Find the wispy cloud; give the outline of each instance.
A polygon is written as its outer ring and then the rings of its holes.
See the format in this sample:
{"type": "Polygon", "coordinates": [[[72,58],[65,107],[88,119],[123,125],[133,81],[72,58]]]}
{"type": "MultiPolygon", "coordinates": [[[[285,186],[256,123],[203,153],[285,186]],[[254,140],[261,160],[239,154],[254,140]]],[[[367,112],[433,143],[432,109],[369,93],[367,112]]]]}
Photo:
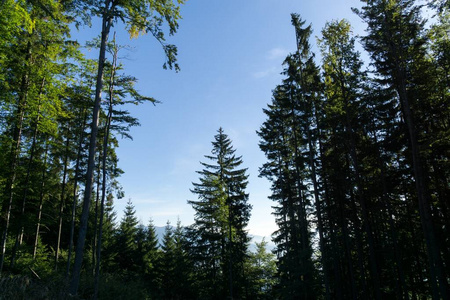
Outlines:
{"type": "Polygon", "coordinates": [[[160,204],[165,202],[165,201],[161,199],[157,199],[147,194],[142,194],[140,195],[134,195],[135,198],[131,198],[132,202],[134,205],[139,204],[160,204]]]}
{"type": "Polygon", "coordinates": [[[264,78],[277,73],[277,68],[273,67],[270,68],[265,70],[254,72],[252,74],[253,77],[257,79],[264,78]]]}
{"type": "Polygon", "coordinates": [[[252,73],[252,77],[258,79],[259,79],[271,76],[276,75],[279,73],[279,67],[284,59],[289,54],[289,50],[285,48],[281,47],[276,47],[271,49],[265,54],[264,59],[267,61],[263,64],[267,65],[268,64],[273,66],[269,66],[262,70],[258,71],[252,73]]]}
{"type": "Polygon", "coordinates": [[[270,50],[269,51],[267,55],[267,59],[272,60],[279,59],[283,59],[287,56],[289,52],[287,49],[279,47],[277,47],[270,50]]]}
{"type": "Polygon", "coordinates": [[[203,158],[203,155],[207,154],[209,150],[202,144],[199,143],[195,144],[185,145],[184,150],[180,152],[180,155],[174,159],[172,167],[169,174],[172,176],[185,176],[193,173],[199,165],[199,160],[203,158]]]}

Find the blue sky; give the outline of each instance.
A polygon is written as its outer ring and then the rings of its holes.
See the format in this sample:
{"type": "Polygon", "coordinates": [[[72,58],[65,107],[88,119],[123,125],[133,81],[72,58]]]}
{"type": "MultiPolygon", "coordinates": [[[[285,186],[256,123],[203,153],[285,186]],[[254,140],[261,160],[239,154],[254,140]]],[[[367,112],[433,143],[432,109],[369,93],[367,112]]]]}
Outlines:
{"type": "MultiPolygon", "coordinates": [[[[237,155],[241,155],[250,175],[248,189],[253,210],[250,223],[248,228],[251,234],[269,237],[276,228],[271,207],[274,203],[267,198],[270,193],[270,184],[266,179],[258,177],[258,169],[266,160],[258,145],[259,139],[256,132],[265,120],[262,110],[271,100],[271,92],[281,81],[282,63],[287,54],[295,50],[295,37],[289,13],[299,13],[308,24],[312,23],[314,30],[313,36],[319,36],[326,21],[345,18],[351,22],[356,33],[362,34],[364,26],[358,17],[351,12],[351,7],[360,6],[359,1],[329,0],[305,1],[295,0],[188,0],[181,10],[183,18],[177,34],[167,40],[178,46],[178,59],[181,69],[179,73],[162,69],[164,55],[160,47],[151,36],[141,36],[135,40],[130,40],[124,30],[116,27],[118,43],[132,46],[132,51],[119,53],[125,66],[125,73],[139,78],[137,88],[142,94],[154,97],[163,103],[154,106],[150,104],[129,107],[130,112],[140,120],[141,126],[132,129],[133,141],[121,140],[118,151],[119,165],[126,173],[119,179],[125,191],[125,198],[115,202],[119,221],[126,202],[130,198],[135,206],[138,217],[145,225],[151,217],[157,226],[163,226],[168,219],[175,225],[178,216],[184,226],[192,223],[194,212],[186,200],[196,198],[190,191],[193,182],[198,182],[197,171],[201,169],[200,161],[206,162],[204,155],[211,154],[211,142],[220,126],[231,139],[237,155]]],[[[99,35],[99,21],[95,20],[92,28],[82,28],[72,35],[82,41],[99,35]]],[[[318,63],[321,56],[317,53],[318,63]]],[[[315,37],[310,42],[315,44],[315,37]]],[[[97,55],[94,50],[90,55],[97,55]]]]}

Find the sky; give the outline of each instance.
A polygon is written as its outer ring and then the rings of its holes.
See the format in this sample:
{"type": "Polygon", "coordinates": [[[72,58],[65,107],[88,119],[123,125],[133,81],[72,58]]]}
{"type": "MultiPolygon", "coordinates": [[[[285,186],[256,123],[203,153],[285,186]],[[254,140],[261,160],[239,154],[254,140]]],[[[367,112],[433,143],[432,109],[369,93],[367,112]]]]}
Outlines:
{"type": "MultiPolygon", "coordinates": [[[[181,8],[182,19],[176,36],[168,38],[168,42],[178,47],[178,62],[182,71],[163,70],[164,52],[152,36],[147,35],[131,40],[121,26],[115,26],[118,44],[131,46],[131,51],[122,50],[118,55],[125,67],[125,73],[138,78],[137,89],[143,94],[157,99],[162,102],[156,105],[148,104],[127,107],[131,114],[140,120],[141,126],[131,129],[132,140],[121,140],[118,150],[119,166],[125,172],[119,179],[125,193],[125,198],[114,201],[119,221],[126,203],[130,198],[135,208],[137,217],[146,225],[151,217],[156,226],[164,226],[168,220],[175,225],[178,218],[184,226],[194,223],[194,211],[186,200],[196,200],[196,196],[190,192],[193,182],[199,182],[199,174],[195,173],[203,168],[199,162],[209,162],[204,156],[211,153],[213,137],[221,126],[231,140],[237,155],[242,156],[244,168],[248,168],[249,180],[248,190],[252,213],[248,228],[250,234],[264,236],[269,240],[272,233],[277,229],[271,207],[274,203],[268,199],[270,193],[270,183],[267,179],[258,177],[259,169],[265,161],[264,153],[259,150],[257,131],[265,120],[263,110],[271,100],[271,92],[282,79],[282,63],[287,54],[295,52],[295,33],[291,22],[290,13],[298,13],[314,30],[310,43],[314,44],[326,22],[345,18],[349,20],[357,34],[364,34],[364,26],[358,16],[351,12],[351,7],[360,7],[359,0],[230,0],[226,1],[210,0],[188,0],[181,8]]],[[[83,27],[72,35],[81,42],[96,37],[100,32],[100,21],[95,19],[92,28],[83,27]]],[[[321,56],[315,47],[318,64],[321,56]]],[[[87,55],[96,57],[95,49],[87,55]]]]}

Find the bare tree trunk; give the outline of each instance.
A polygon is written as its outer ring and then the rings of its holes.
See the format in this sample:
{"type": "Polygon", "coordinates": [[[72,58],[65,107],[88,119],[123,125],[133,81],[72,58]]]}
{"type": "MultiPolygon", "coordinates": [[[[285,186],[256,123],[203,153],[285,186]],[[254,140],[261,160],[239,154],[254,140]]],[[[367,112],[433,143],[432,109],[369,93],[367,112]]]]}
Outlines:
{"type": "Polygon", "coordinates": [[[393,216],[394,215],[391,204],[387,187],[386,176],[386,169],[385,162],[382,158],[382,151],[380,148],[376,130],[373,124],[373,132],[374,140],[376,147],[377,159],[379,164],[380,170],[380,179],[382,187],[382,201],[388,213],[388,222],[391,230],[391,236],[393,244],[395,263],[397,269],[398,277],[398,296],[399,294],[401,299],[409,300],[409,294],[407,289],[406,284],[402,263],[402,256],[398,244],[398,235],[396,230],[394,221],[393,216]]]}
{"type": "Polygon", "coordinates": [[[99,286],[100,269],[103,226],[106,193],[107,173],[106,169],[107,157],[110,129],[111,122],[112,118],[114,99],[114,91],[117,60],[118,49],[115,43],[115,33],[114,31],[113,42],[113,57],[112,68],[110,77],[109,96],[109,108],[106,122],[105,123],[105,133],[103,143],[102,168],[102,188],[100,210],[99,223],[98,227],[97,248],[97,259],[95,267],[94,290],[94,294],[93,299],[97,300],[98,296],[99,286]]]}
{"type": "Polygon", "coordinates": [[[66,272],[66,277],[68,278],[70,274],[70,267],[71,263],[72,251],[74,243],[73,241],[75,228],[75,221],[76,209],[78,197],[78,182],[82,148],[84,136],[84,129],[86,124],[87,114],[87,110],[83,108],[83,121],[79,138],[76,163],[74,178],[73,201],[72,206],[71,223],[69,243],[69,247],[68,254],[66,272]]]}
{"type": "MultiPolygon", "coordinates": [[[[336,299],[340,300],[343,298],[342,291],[342,279],[341,272],[338,271],[339,266],[338,259],[331,250],[330,255],[331,261],[333,261],[334,268],[336,294],[336,299]]],[[[316,101],[314,104],[314,109],[313,113],[315,121],[317,125],[318,141],[319,158],[321,161],[324,157],[323,151],[322,136],[322,131],[320,126],[321,122],[318,112],[319,112],[319,108],[316,101]]],[[[326,205],[324,210],[328,211],[328,215],[331,215],[330,211],[332,206],[329,200],[329,189],[327,179],[325,176],[321,176],[324,186],[324,196],[326,205]]],[[[333,220],[329,220],[330,228],[331,244],[335,247],[339,246],[337,244],[336,235],[334,227],[333,220]]],[[[322,228],[322,232],[326,232],[324,230],[323,220],[321,218],[321,224],[317,224],[322,228]]],[[[331,289],[329,285],[329,291],[326,296],[328,300],[331,295],[331,289]]],[[[314,179],[315,183],[314,191],[316,194],[317,186],[317,179],[314,179]]],[[[313,162],[314,169],[313,176],[316,177],[315,163],[313,162]]],[[[319,209],[320,205],[318,209],[316,206],[317,215],[321,214],[319,209]]],[[[323,260],[324,262],[329,257],[324,257],[323,260]]],[[[323,160],[322,162],[322,169],[323,167],[323,160]]],[[[310,145],[310,150],[312,147],[310,145]]],[[[319,233],[320,235],[320,228],[319,233]]]]}
{"type": "Polygon", "coordinates": [[[321,210],[319,193],[317,179],[315,163],[315,158],[313,145],[312,143],[311,132],[310,128],[307,128],[308,141],[309,155],[309,161],[311,169],[311,177],[313,184],[314,196],[318,225],[317,223],[319,234],[319,245],[321,253],[321,257],[322,265],[324,273],[325,293],[326,299],[330,300],[329,274],[327,260],[328,257],[325,247],[324,231],[323,226],[322,214],[321,210]]]}
{"type": "Polygon", "coordinates": [[[12,252],[10,264],[10,270],[14,267],[15,262],[16,254],[22,242],[24,231],[24,220],[27,196],[30,184],[29,180],[31,173],[32,166],[34,159],[35,150],[38,131],[38,126],[40,117],[41,97],[43,90],[45,82],[45,78],[43,78],[42,82],[38,96],[38,109],[36,118],[34,126],[32,142],[30,152],[30,156],[28,160],[28,166],[25,181],[26,186],[25,186],[22,198],[22,205],[20,219],[20,225],[16,236],[16,240],[12,252]]]}
{"type": "Polygon", "coordinates": [[[96,257],[96,251],[98,223],[98,218],[99,202],[100,198],[101,174],[101,162],[102,158],[100,153],[99,152],[98,158],[96,188],[95,206],[94,219],[94,234],[92,244],[92,264],[93,262],[92,270],[92,274],[95,275],[96,257]]]}
{"type": "Polygon", "coordinates": [[[382,296],[381,297],[380,282],[378,272],[378,267],[375,254],[374,241],[373,235],[369,218],[369,215],[366,201],[366,197],[364,193],[364,189],[360,173],[360,168],[358,160],[356,153],[356,146],[354,138],[353,131],[347,112],[347,121],[346,130],[349,137],[350,149],[350,155],[355,171],[356,182],[357,188],[357,197],[361,207],[362,214],[362,218],[363,226],[367,236],[367,241],[369,248],[369,257],[371,274],[373,286],[375,293],[375,299],[381,300],[382,296]]]}
{"type": "Polygon", "coordinates": [[[88,159],[88,167],[86,177],[86,182],[83,205],[78,238],[75,254],[75,260],[73,270],[72,279],[69,291],[71,295],[77,295],[83,258],[83,253],[86,236],[91,198],[93,179],[93,171],[95,167],[95,157],[98,128],[98,123],[103,83],[102,79],[105,59],[106,45],[113,20],[112,12],[116,4],[110,0],[106,0],[102,20],[102,30],[98,64],[98,70],[92,123],[88,159]]]}
{"type": "Polygon", "coordinates": [[[67,175],[68,163],[68,153],[70,144],[70,140],[67,136],[64,162],[63,179],[60,198],[59,213],[59,221],[58,230],[57,243],[55,257],[55,270],[57,270],[61,237],[62,227],[63,215],[65,199],[66,179],[67,175]]]}
{"type": "MultiPolygon", "coordinates": [[[[14,187],[16,176],[16,169],[18,160],[20,153],[20,149],[24,116],[25,110],[27,103],[29,83],[29,76],[27,72],[22,76],[21,89],[17,105],[16,122],[13,131],[13,145],[11,149],[10,160],[10,167],[6,187],[6,191],[7,199],[3,200],[2,211],[2,225],[3,229],[1,239],[1,247],[2,251],[0,259],[0,274],[3,270],[6,250],[6,244],[10,221],[12,206],[14,195],[14,187]]],[[[27,48],[27,52],[25,60],[28,62],[31,58],[31,43],[28,41],[27,48]]]]}
{"type": "Polygon", "coordinates": [[[429,262],[430,274],[430,280],[433,291],[433,299],[447,299],[447,280],[443,275],[443,266],[438,241],[437,243],[432,217],[429,190],[428,192],[425,176],[423,170],[419,149],[416,132],[408,99],[406,96],[406,90],[405,85],[402,85],[400,93],[404,94],[399,97],[401,98],[404,118],[408,129],[413,163],[413,169],[419,205],[419,212],[426,243],[429,262]]]}
{"type": "Polygon", "coordinates": [[[42,171],[42,178],[40,196],[39,207],[38,214],[38,218],[36,226],[36,231],[34,244],[33,253],[33,261],[36,257],[39,238],[40,229],[42,213],[42,210],[44,198],[44,193],[45,181],[46,169],[48,154],[48,143],[47,143],[45,152],[44,165],[42,171]]]}
{"type": "MultiPolygon", "coordinates": [[[[443,299],[448,299],[448,282],[444,275],[443,264],[439,244],[437,241],[436,236],[431,209],[431,196],[428,187],[426,175],[423,169],[423,164],[420,152],[415,123],[407,88],[408,77],[406,68],[405,66],[407,62],[405,59],[403,50],[398,48],[395,44],[391,42],[393,35],[400,34],[394,31],[391,26],[392,22],[386,21],[386,27],[382,33],[387,41],[388,53],[391,57],[394,63],[391,70],[391,76],[392,82],[398,94],[401,106],[404,121],[406,125],[410,144],[411,155],[418,202],[420,218],[426,246],[429,264],[430,281],[432,292],[432,296],[434,300],[443,299]]],[[[388,20],[389,16],[385,15],[385,19],[388,20]]]]}

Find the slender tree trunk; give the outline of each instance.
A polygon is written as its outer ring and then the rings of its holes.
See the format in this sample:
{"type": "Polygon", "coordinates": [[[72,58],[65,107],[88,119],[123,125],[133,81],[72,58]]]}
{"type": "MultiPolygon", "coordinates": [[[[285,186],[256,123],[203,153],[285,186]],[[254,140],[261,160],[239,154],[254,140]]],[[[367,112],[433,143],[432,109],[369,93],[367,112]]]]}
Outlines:
{"type": "Polygon", "coordinates": [[[372,232],[367,205],[362,178],[361,177],[359,161],[357,155],[355,137],[350,114],[350,92],[346,84],[344,77],[342,74],[343,71],[339,65],[336,70],[339,82],[339,88],[342,94],[342,99],[344,103],[345,116],[345,120],[343,120],[347,137],[347,146],[349,150],[350,160],[354,169],[357,189],[356,194],[359,203],[361,207],[363,228],[366,233],[369,250],[370,271],[376,300],[381,300],[380,282],[378,272],[378,267],[375,254],[373,233],[372,232]]]}
{"type": "MultiPolygon", "coordinates": [[[[356,240],[356,245],[358,260],[358,266],[361,274],[360,275],[363,286],[362,291],[362,296],[364,299],[368,299],[368,295],[367,278],[365,264],[364,265],[365,257],[364,250],[363,248],[362,229],[360,221],[358,214],[358,209],[356,205],[355,195],[354,195],[353,191],[350,191],[351,219],[354,224],[354,232],[356,240]]],[[[348,161],[348,156],[347,159],[348,161]]]]}
{"type": "MultiPolygon", "coordinates": [[[[298,237],[297,226],[295,223],[296,219],[294,215],[296,210],[294,207],[293,198],[289,196],[290,202],[291,221],[294,232],[294,245],[301,248],[296,251],[304,252],[305,251],[309,253],[310,244],[308,234],[308,223],[306,213],[306,206],[302,189],[302,179],[300,169],[300,157],[299,150],[300,146],[298,141],[299,139],[297,135],[299,130],[301,129],[297,122],[297,117],[294,100],[292,93],[293,86],[291,85],[291,89],[289,94],[290,102],[290,112],[292,120],[291,130],[293,134],[294,162],[293,162],[295,169],[295,182],[297,189],[297,197],[299,205],[298,220],[300,226],[299,230],[301,243],[298,246],[298,237]]],[[[303,267],[298,268],[302,275],[297,280],[308,282],[312,279],[309,273],[307,264],[311,258],[304,255],[305,254],[297,253],[300,255],[296,255],[299,259],[298,264],[303,267]]],[[[304,299],[307,299],[308,287],[302,290],[304,299]]]]}
{"type": "MultiPolygon", "coordinates": [[[[289,249],[291,249],[286,252],[292,252],[288,255],[294,256],[296,266],[295,270],[300,273],[304,271],[304,264],[300,259],[300,255],[301,249],[299,243],[298,222],[302,227],[303,219],[300,212],[296,212],[300,215],[298,218],[295,217],[296,209],[294,204],[293,193],[291,186],[291,175],[289,172],[290,168],[289,161],[282,161],[285,165],[284,170],[285,168],[284,176],[287,183],[287,192],[286,196],[287,200],[287,210],[286,215],[289,219],[289,227],[287,235],[290,237],[287,244],[289,249]]],[[[295,160],[293,163],[295,168],[297,172],[294,179],[295,181],[294,186],[298,185],[297,186],[297,192],[300,193],[300,184],[299,177],[297,161],[297,145],[296,136],[294,132],[294,144],[293,146],[295,150],[294,155],[295,160]]],[[[293,282],[301,281],[301,277],[291,273],[289,277],[289,284],[293,284],[293,282]]],[[[289,145],[291,143],[284,132],[283,135],[283,144],[289,145]]],[[[294,122],[291,126],[291,130],[295,132],[294,122]]],[[[293,117],[292,114],[293,110],[291,108],[291,117],[293,117]]],[[[300,198],[300,194],[294,195],[300,198]]]]}
{"type": "Polygon", "coordinates": [[[78,197],[78,182],[80,170],[81,153],[83,148],[84,131],[86,123],[87,117],[87,110],[83,108],[83,122],[81,128],[78,144],[77,156],[75,168],[74,181],[74,186],[72,198],[73,198],[72,206],[71,221],[70,235],[69,242],[69,246],[67,262],[66,273],[66,277],[68,278],[70,274],[70,269],[72,253],[74,242],[73,243],[75,228],[75,221],[76,209],[78,197]]]}
{"type": "Polygon", "coordinates": [[[419,205],[419,212],[426,243],[429,262],[430,276],[430,280],[433,292],[433,299],[447,299],[447,280],[443,275],[442,261],[438,241],[437,243],[432,217],[430,201],[430,195],[428,190],[422,165],[414,122],[406,91],[406,85],[403,81],[399,88],[399,97],[402,103],[403,114],[408,130],[410,142],[413,165],[413,169],[419,205]]]}
{"type": "MultiPolygon", "coordinates": [[[[62,229],[63,215],[65,200],[65,195],[66,183],[68,164],[68,153],[70,144],[70,140],[68,136],[66,140],[65,156],[64,161],[63,180],[61,190],[60,200],[59,211],[59,219],[58,230],[57,243],[55,255],[55,271],[57,270],[58,264],[59,253],[61,237],[62,229]]],[[[67,128],[67,134],[69,130],[67,128]]]]}
{"type": "MultiPolygon", "coordinates": [[[[350,283],[350,289],[353,300],[358,299],[358,295],[356,286],[356,282],[355,273],[353,265],[353,261],[351,253],[352,252],[350,243],[349,236],[346,219],[344,215],[345,211],[345,207],[342,199],[338,199],[339,203],[338,209],[339,211],[341,231],[342,231],[342,237],[344,244],[344,251],[350,278],[349,277],[350,283]]],[[[364,277],[364,274],[360,275],[364,277]]]]}
{"type": "Polygon", "coordinates": [[[98,296],[99,286],[100,269],[103,226],[106,193],[107,175],[106,166],[107,160],[108,148],[110,129],[112,118],[114,98],[114,94],[115,78],[117,62],[117,48],[115,42],[115,33],[114,31],[113,42],[114,51],[113,54],[113,60],[110,78],[109,95],[109,106],[107,118],[105,124],[105,130],[103,142],[102,169],[102,188],[101,197],[100,212],[98,229],[97,246],[96,250],[97,254],[97,259],[95,268],[94,289],[94,294],[93,299],[97,300],[98,296]]]}
{"type": "Polygon", "coordinates": [[[356,183],[357,187],[357,195],[361,208],[363,225],[367,236],[367,241],[369,248],[369,258],[371,269],[372,280],[375,293],[375,297],[377,300],[381,300],[380,280],[378,274],[378,266],[376,261],[374,241],[373,235],[370,223],[368,210],[366,201],[366,197],[362,183],[359,164],[356,152],[356,144],[354,138],[353,131],[348,115],[348,109],[346,114],[347,120],[346,130],[349,137],[350,149],[350,155],[353,166],[355,170],[356,183]]]}
{"type": "Polygon", "coordinates": [[[321,253],[321,259],[324,273],[325,293],[326,300],[330,300],[331,294],[330,296],[329,277],[328,264],[327,260],[328,256],[325,248],[325,244],[323,224],[321,207],[320,202],[319,192],[316,173],[314,149],[313,147],[310,127],[307,130],[308,139],[309,155],[309,159],[311,170],[311,178],[313,183],[314,197],[315,201],[316,213],[318,223],[319,239],[319,245],[321,253]]]}
{"type": "Polygon", "coordinates": [[[46,169],[48,154],[48,148],[49,146],[47,142],[45,152],[44,165],[42,171],[40,192],[40,196],[38,214],[38,218],[36,226],[36,231],[34,244],[33,253],[33,261],[36,257],[39,238],[41,221],[43,204],[44,198],[44,193],[45,181],[46,169]]]}
{"type": "Polygon", "coordinates": [[[398,294],[399,294],[401,299],[409,300],[409,294],[406,285],[402,262],[403,258],[400,251],[398,244],[398,236],[397,231],[395,227],[395,223],[393,218],[394,214],[391,204],[387,187],[386,170],[386,166],[384,161],[382,158],[382,152],[380,148],[376,129],[375,131],[375,126],[372,122],[374,142],[376,147],[377,160],[380,168],[380,179],[382,187],[382,201],[388,213],[388,221],[390,229],[393,246],[395,265],[397,269],[398,276],[399,288],[398,294]]]}
{"type": "MultiPolygon", "coordinates": [[[[324,196],[326,205],[325,209],[328,213],[328,217],[329,227],[331,239],[331,249],[338,246],[336,235],[334,227],[334,222],[331,218],[332,212],[331,214],[332,207],[331,202],[330,204],[328,181],[325,175],[325,170],[323,170],[323,161],[325,157],[324,154],[322,139],[321,121],[319,115],[319,107],[315,101],[313,115],[317,126],[319,157],[319,161],[322,162],[322,171],[321,176],[324,188],[324,196]]],[[[336,299],[340,300],[343,299],[342,288],[342,278],[341,273],[339,269],[340,265],[339,263],[339,259],[336,254],[336,251],[330,251],[330,258],[333,262],[335,279],[336,299]]],[[[325,229],[322,220],[322,231],[325,232],[325,229]]],[[[329,287],[330,291],[328,296],[331,296],[331,287],[329,287]]],[[[315,167],[314,163],[314,174],[316,174],[315,167]]],[[[318,215],[320,211],[316,208],[318,215]]],[[[326,261],[325,257],[323,260],[326,261]]],[[[317,186],[317,179],[316,184],[317,186]]]]}
{"type": "MultiPolygon", "coordinates": [[[[229,296],[231,300],[233,300],[233,280],[232,261],[232,232],[231,219],[229,216],[229,224],[228,228],[229,234],[228,248],[229,256],[228,269],[229,289],[229,296]]],[[[231,211],[231,210],[229,207],[229,215],[231,211]]]]}
{"type": "Polygon", "coordinates": [[[92,273],[95,277],[96,256],[96,251],[98,223],[98,213],[99,207],[101,179],[100,180],[101,172],[101,162],[102,158],[100,153],[99,152],[98,157],[97,173],[96,194],[95,200],[94,219],[94,234],[92,244],[92,262],[93,264],[92,273]]]}
{"type": "MultiPolygon", "coordinates": [[[[6,250],[6,244],[10,221],[12,206],[14,195],[14,186],[16,178],[16,169],[20,153],[20,149],[23,125],[24,115],[27,103],[29,84],[29,77],[28,73],[25,73],[22,78],[20,93],[17,105],[16,119],[13,131],[13,144],[11,148],[10,161],[10,167],[6,185],[6,191],[7,199],[3,200],[2,211],[2,227],[3,229],[1,239],[1,247],[2,251],[0,259],[0,275],[3,270],[6,250]]],[[[31,58],[31,43],[28,41],[27,48],[27,52],[25,61],[29,62],[31,58]]]]}
{"type": "Polygon", "coordinates": [[[28,160],[28,166],[25,181],[25,186],[22,198],[22,205],[20,219],[19,218],[20,225],[16,236],[16,240],[12,252],[10,264],[10,269],[14,268],[16,255],[19,248],[22,243],[24,231],[24,222],[26,203],[29,188],[30,184],[29,180],[34,159],[35,150],[38,131],[38,126],[40,117],[41,97],[43,90],[45,82],[45,78],[43,78],[40,88],[38,96],[38,107],[37,114],[34,126],[32,141],[30,152],[30,156],[28,160]]]}
{"type": "Polygon", "coordinates": [[[106,182],[107,178],[106,163],[108,143],[111,119],[112,110],[112,106],[110,101],[110,110],[108,114],[108,119],[106,123],[106,130],[103,143],[102,168],[102,187],[101,196],[100,211],[98,229],[98,233],[96,250],[96,254],[97,258],[95,266],[94,291],[94,300],[98,299],[99,281],[100,273],[101,253],[103,226],[106,192],[106,182]]]}
{"type": "Polygon", "coordinates": [[[71,295],[77,295],[81,270],[83,258],[83,253],[86,236],[91,198],[93,179],[93,174],[95,159],[96,145],[98,129],[98,123],[101,100],[101,95],[103,84],[102,79],[105,59],[106,45],[113,20],[112,12],[114,11],[115,3],[107,0],[104,7],[105,11],[102,18],[102,30],[98,64],[98,70],[92,123],[88,159],[88,167],[86,177],[86,182],[83,205],[78,238],[75,254],[75,260],[73,270],[72,279],[69,291],[71,295]]]}
{"type": "Polygon", "coordinates": [[[394,34],[393,30],[390,25],[389,16],[385,15],[386,19],[386,27],[384,32],[382,32],[387,40],[388,52],[394,63],[391,72],[392,80],[395,88],[398,94],[403,114],[403,118],[407,128],[407,133],[409,138],[412,161],[420,218],[426,245],[429,264],[429,269],[432,294],[434,300],[443,299],[448,299],[448,285],[447,278],[444,277],[443,265],[440,251],[436,236],[431,210],[431,197],[428,188],[426,175],[423,169],[423,164],[421,156],[414,118],[409,97],[407,90],[407,73],[404,65],[406,62],[402,55],[401,50],[396,47],[391,41],[394,34]]]}

